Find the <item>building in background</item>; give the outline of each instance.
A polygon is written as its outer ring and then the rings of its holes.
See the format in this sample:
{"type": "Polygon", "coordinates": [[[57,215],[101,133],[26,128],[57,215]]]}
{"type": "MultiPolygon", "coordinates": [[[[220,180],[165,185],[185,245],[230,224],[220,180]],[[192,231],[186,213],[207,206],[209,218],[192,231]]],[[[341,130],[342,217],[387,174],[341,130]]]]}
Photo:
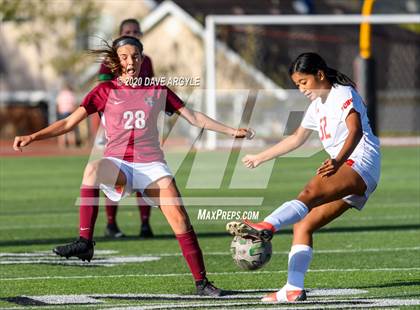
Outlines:
{"type": "MultiPolygon", "coordinates": [[[[83,96],[95,81],[98,64],[86,55],[86,48],[96,48],[102,39],[110,40],[116,36],[120,21],[131,16],[141,20],[144,33],[145,52],[152,58],[157,76],[173,77],[178,76],[200,78],[200,86],[174,89],[198,109],[204,109],[202,96],[190,96],[195,90],[205,88],[205,51],[203,41],[205,17],[210,14],[355,14],[360,13],[363,1],[316,0],[312,1],[289,0],[237,1],[229,0],[221,2],[206,0],[197,2],[184,0],[170,1],[153,1],[71,0],[48,2],[48,12],[55,12],[60,16],[66,12],[75,12],[79,15],[63,17],[46,27],[46,19],[22,19],[17,22],[3,18],[0,34],[0,43],[3,47],[0,53],[0,137],[4,139],[43,126],[48,119],[53,119],[55,111],[46,108],[64,81],[68,80],[78,87],[79,99],[83,96]],[[43,33],[48,33],[36,44],[20,43],[23,35],[43,33]],[[62,54],[56,46],[66,38],[68,47],[62,54]]],[[[359,26],[242,26],[221,26],[217,27],[216,70],[218,89],[253,89],[257,90],[284,89],[294,89],[287,75],[287,66],[296,55],[304,51],[312,50],[320,53],[334,66],[353,76],[353,61],[358,53],[359,26]]],[[[379,134],[413,135],[420,131],[416,116],[420,114],[420,78],[417,73],[420,66],[420,27],[415,26],[374,26],[372,33],[373,55],[378,65],[376,71],[379,124],[379,134]]],[[[376,2],[373,13],[419,13],[419,0],[408,0],[396,1],[384,0],[376,2]]],[[[235,97],[220,96],[217,104],[221,117],[231,115],[238,121],[242,112],[239,101],[235,104],[235,97]]],[[[265,123],[275,123],[276,106],[273,100],[278,100],[279,105],[285,104],[285,92],[274,92],[266,114],[261,116],[265,123]]],[[[265,125],[260,131],[275,139],[285,133],[280,123],[274,126],[265,125]]]]}

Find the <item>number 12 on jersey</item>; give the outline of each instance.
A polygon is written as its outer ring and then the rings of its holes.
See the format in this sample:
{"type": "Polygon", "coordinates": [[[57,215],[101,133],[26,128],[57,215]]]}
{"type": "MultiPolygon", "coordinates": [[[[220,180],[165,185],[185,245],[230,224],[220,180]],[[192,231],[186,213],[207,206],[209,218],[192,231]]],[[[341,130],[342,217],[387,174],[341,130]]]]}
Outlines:
{"type": "Polygon", "coordinates": [[[122,118],[126,120],[124,124],[124,129],[132,129],[134,128],[139,129],[143,129],[145,126],[145,112],[141,110],[136,110],[138,111],[125,111],[122,118]]]}
{"type": "Polygon", "coordinates": [[[324,117],[320,119],[320,128],[321,138],[320,136],[321,141],[331,138],[331,136],[330,134],[326,132],[327,120],[326,116],[324,116],[324,117]]]}

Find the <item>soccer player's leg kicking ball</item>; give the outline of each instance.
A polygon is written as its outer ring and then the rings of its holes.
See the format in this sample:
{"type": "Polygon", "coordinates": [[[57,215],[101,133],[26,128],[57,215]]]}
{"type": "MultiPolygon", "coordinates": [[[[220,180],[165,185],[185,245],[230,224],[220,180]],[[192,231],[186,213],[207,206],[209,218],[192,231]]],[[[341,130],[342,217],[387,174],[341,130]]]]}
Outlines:
{"type": "Polygon", "coordinates": [[[72,243],[54,248],[55,253],[66,258],[74,256],[90,262],[94,253],[93,231],[98,212],[99,189],[115,202],[133,192],[139,190],[155,202],[160,208],[175,234],[187,264],[194,278],[198,295],[219,296],[223,293],[208,281],[202,253],[196,236],[172,175],[164,159],[164,155],[159,145],[157,123],[158,116],[161,111],[171,114],[176,113],[188,121],[191,125],[240,138],[250,137],[252,132],[248,129],[234,129],[216,121],[199,112],[188,109],[179,97],[165,86],[148,86],[129,84],[131,78],[138,77],[141,67],[143,46],[139,40],[133,37],[123,36],[114,41],[112,46],[97,52],[105,56],[107,65],[117,74],[119,78],[98,85],[87,95],[78,109],[68,117],[53,124],[31,135],[15,137],[13,148],[17,151],[35,141],[57,136],[69,131],[90,114],[97,113],[101,115],[108,139],[103,159],[88,163],[85,169],[80,194],[80,224],[79,239],[72,243]]]}
{"type": "Polygon", "coordinates": [[[331,156],[321,164],[316,174],[294,200],[286,202],[274,211],[260,223],[253,223],[248,221],[228,223],[226,228],[232,235],[245,236],[249,235],[269,241],[275,232],[287,225],[293,224],[293,243],[289,254],[288,275],[287,283],[277,292],[265,296],[261,301],[268,302],[293,302],[305,300],[304,278],[312,259],[312,236],[313,232],[334,220],[351,207],[361,210],[370,195],[375,189],[379,180],[381,155],[378,138],[373,135],[368,119],[366,108],[361,97],[356,91],[353,82],[345,75],[328,67],[323,59],[315,53],[303,53],[291,65],[289,71],[292,80],[303,94],[311,100],[301,125],[292,136],[288,137],[276,145],[256,155],[246,155],[242,161],[247,168],[255,168],[266,161],[287,153],[302,145],[308,138],[312,130],[317,131],[324,148],[331,156]]]}

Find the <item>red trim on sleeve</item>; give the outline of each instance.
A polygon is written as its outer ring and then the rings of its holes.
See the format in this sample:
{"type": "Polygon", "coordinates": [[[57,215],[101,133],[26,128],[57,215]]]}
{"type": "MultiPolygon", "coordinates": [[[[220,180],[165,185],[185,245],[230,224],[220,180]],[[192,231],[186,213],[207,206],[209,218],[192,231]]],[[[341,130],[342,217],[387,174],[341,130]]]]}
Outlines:
{"type": "Polygon", "coordinates": [[[167,94],[165,112],[170,115],[171,115],[180,109],[185,106],[184,102],[170,89],[165,86],[166,87],[163,88],[167,90],[167,94]]]}
{"type": "Polygon", "coordinates": [[[348,106],[350,106],[353,101],[353,99],[351,98],[347,100],[347,102],[346,100],[342,106],[341,110],[345,110],[348,106]]]}

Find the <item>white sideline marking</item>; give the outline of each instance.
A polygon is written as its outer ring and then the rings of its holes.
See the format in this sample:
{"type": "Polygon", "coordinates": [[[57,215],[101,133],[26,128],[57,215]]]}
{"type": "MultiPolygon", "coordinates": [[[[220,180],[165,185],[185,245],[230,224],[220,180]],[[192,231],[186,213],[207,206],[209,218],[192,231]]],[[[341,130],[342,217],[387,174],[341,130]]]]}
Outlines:
{"type": "MultiPolygon", "coordinates": [[[[57,257],[57,255],[51,251],[35,251],[37,252],[13,253],[12,252],[6,253],[0,253],[0,258],[5,257],[47,257],[45,256],[57,257]]],[[[120,251],[110,250],[95,250],[95,255],[107,255],[118,254],[119,252],[120,251]]]]}
{"type": "MultiPolygon", "coordinates": [[[[237,293],[239,292],[245,294],[240,294],[223,296],[219,297],[205,296],[192,295],[172,294],[155,294],[151,293],[131,294],[90,294],[86,296],[96,298],[107,298],[111,297],[134,298],[168,298],[191,299],[215,299],[219,300],[228,299],[255,298],[257,295],[262,297],[261,293],[274,292],[278,290],[278,288],[267,288],[263,289],[253,289],[233,290],[237,293]]],[[[311,297],[322,296],[341,296],[352,295],[365,294],[369,292],[367,290],[355,289],[313,289],[307,288],[307,295],[311,297]]],[[[31,296],[26,296],[31,298],[31,296]]]]}
{"type": "MultiPolygon", "coordinates": [[[[140,263],[158,260],[164,257],[181,257],[182,253],[164,253],[146,254],[139,256],[133,256],[135,255],[114,257],[110,256],[106,257],[101,257],[101,255],[105,256],[119,253],[118,251],[108,250],[99,250],[94,252],[97,256],[89,263],[83,262],[75,258],[73,258],[66,260],[58,258],[56,254],[49,251],[41,251],[30,253],[0,253],[0,265],[25,264],[43,264],[66,265],[100,266],[112,267],[118,264],[131,263],[140,263]]],[[[415,247],[382,248],[350,249],[337,249],[315,250],[314,252],[318,254],[347,253],[358,253],[381,252],[412,251],[416,251],[420,250],[419,246],[415,247]]],[[[212,252],[204,253],[205,256],[231,256],[230,252],[212,252]]],[[[276,251],[272,254],[279,255],[288,255],[289,251],[276,251]]]]}
{"type": "MultiPolygon", "coordinates": [[[[112,278],[135,277],[168,277],[191,276],[191,273],[172,273],[170,274],[129,274],[107,275],[63,276],[53,276],[31,277],[0,278],[0,281],[15,281],[38,280],[58,280],[62,279],[66,280],[71,279],[82,279],[105,278],[112,278]]],[[[319,273],[338,272],[390,272],[413,271],[420,271],[420,267],[412,267],[410,268],[387,268],[365,269],[358,268],[344,269],[319,269],[315,270],[309,269],[309,272],[319,273]]],[[[209,272],[208,275],[225,275],[246,274],[250,275],[261,274],[278,274],[287,273],[287,270],[283,270],[279,271],[246,271],[224,272],[209,272]]]]}
{"type": "Polygon", "coordinates": [[[314,253],[349,253],[370,252],[384,252],[405,251],[415,251],[420,250],[420,246],[417,246],[413,247],[407,247],[387,248],[376,248],[356,249],[338,249],[318,250],[314,250],[314,253]]]}
{"type": "MultiPolygon", "coordinates": [[[[300,309],[317,309],[321,308],[325,309],[352,308],[376,308],[398,306],[413,306],[420,305],[420,299],[361,299],[363,298],[335,300],[329,298],[323,299],[319,298],[297,303],[293,305],[286,303],[263,303],[259,301],[234,301],[230,302],[227,300],[244,299],[254,299],[261,298],[262,294],[253,294],[237,295],[222,297],[217,297],[190,295],[168,294],[94,294],[90,295],[56,295],[34,296],[21,296],[50,305],[73,305],[88,306],[93,304],[104,303],[101,299],[112,298],[121,299],[127,301],[144,300],[150,300],[153,304],[137,306],[129,304],[110,304],[111,308],[106,309],[123,309],[127,310],[152,309],[195,308],[212,307],[232,307],[256,305],[265,306],[281,306],[282,309],[295,309],[297,305],[300,309]],[[163,303],[157,304],[152,301],[165,300],[170,300],[174,303],[163,303]],[[206,301],[211,299],[211,302],[206,301]]],[[[315,288],[313,296],[332,296],[347,295],[353,290],[339,289],[332,289],[316,290],[315,288]]],[[[253,307],[253,309],[267,309],[263,308],[253,307]]],[[[281,308],[277,307],[273,309],[281,309],[281,308]]],[[[269,291],[272,289],[268,289],[264,291],[269,291]]]]}
{"type": "MultiPolygon", "coordinates": [[[[344,253],[379,252],[383,252],[406,251],[415,251],[420,250],[420,245],[415,247],[409,247],[387,248],[377,248],[355,249],[336,249],[318,250],[314,250],[314,253],[321,253],[325,254],[334,253],[344,253]]],[[[146,254],[143,256],[149,256],[147,255],[154,256],[168,257],[177,256],[182,256],[182,253],[157,253],[153,254],[146,254]]],[[[203,254],[206,256],[221,256],[225,255],[229,256],[232,254],[229,252],[204,252],[203,254]]],[[[289,251],[273,251],[273,254],[289,254],[289,251]]]]}
{"type": "MultiPolygon", "coordinates": [[[[6,308],[4,307],[0,308],[2,310],[26,310],[30,309],[41,310],[41,309],[52,310],[52,308],[50,305],[40,306],[28,306],[24,305],[26,306],[10,307],[6,308]]],[[[99,306],[96,304],[82,304],[77,306],[80,308],[96,308],[99,306]]],[[[126,307],[130,306],[130,304],[124,303],[116,303],[118,304],[114,304],[111,306],[118,307],[126,307]]],[[[61,308],[61,307],[58,309],[65,309],[65,307],[61,308]]],[[[109,309],[105,307],[104,307],[103,309],[109,309]]],[[[101,304],[104,306],[106,305],[101,304]]]]}
{"type": "Polygon", "coordinates": [[[23,295],[22,297],[30,298],[30,299],[48,304],[49,305],[55,305],[78,304],[93,304],[104,303],[103,301],[99,300],[98,300],[87,295],[55,295],[33,296],[29,296],[23,295]]]}
{"type": "Polygon", "coordinates": [[[79,265],[86,266],[99,266],[112,267],[119,264],[132,263],[142,263],[146,262],[157,261],[161,259],[161,257],[145,256],[124,256],[120,257],[96,258],[89,263],[85,262],[75,258],[65,260],[60,258],[58,259],[55,257],[47,257],[42,259],[28,260],[20,260],[14,257],[13,260],[0,260],[0,265],[30,264],[70,265],[74,265],[79,266],[79,265]]]}
{"type": "MultiPolygon", "coordinates": [[[[261,289],[251,290],[235,290],[235,294],[218,297],[192,295],[170,294],[154,294],[150,293],[130,294],[106,294],[58,295],[51,295],[31,296],[25,295],[17,297],[27,298],[50,305],[77,304],[84,304],[103,303],[102,299],[107,299],[112,298],[116,299],[135,300],[145,299],[150,300],[183,300],[213,300],[220,302],[224,300],[251,299],[261,298],[264,295],[261,293],[273,292],[278,289],[261,289]]],[[[353,289],[308,289],[308,296],[311,297],[342,296],[364,294],[369,292],[365,290],[353,289]]]]}
{"type": "Polygon", "coordinates": [[[299,302],[293,305],[286,303],[264,303],[254,300],[262,297],[262,292],[275,291],[275,289],[258,289],[254,290],[238,290],[236,295],[230,295],[223,297],[217,297],[190,295],[170,294],[99,294],[77,295],[54,295],[32,296],[17,296],[15,299],[24,298],[26,302],[33,300],[43,304],[36,306],[13,307],[8,309],[40,309],[45,308],[49,309],[54,305],[72,306],[76,305],[81,308],[87,308],[101,304],[107,309],[114,309],[135,310],[146,309],[150,310],[154,309],[205,308],[223,307],[223,309],[228,309],[232,307],[250,306],[254,309],[292,309],[317,309],[370,308],[368,309],[376,308],[402,306],[415,306],[420,305],[420,299],[389,299],[383,298],[371,299],[367,298],[345,299],[334,299],[331,297],[369,293],[367,291],[355,289],[308,289],[308,296],[312,297],[311,299],[303,302],[299,302]],[[126,303],[107,304],[105,299],[117,299],[126,303]],[[136,305],[134,303],[140,300],[144,302],[150,300],[150,304],[136,305]]]}
{"type": "Polygon", "coordinates": [[[56,254],[49,251],[42,251],[31,253],[0,253],[0,265],[36,264],[64,265],[81,266],[99,266],[112,267],[116,265],[130,263],[142,263],[160,260],[161,256],[153,256],[149,255],[141,256],[109,256],[109,255],[118,253],[118,251],[106,250],[99,250],[95,252],[97,255],[90,263],[84,262],[76,258],[72,258],[68,259],[58,258],[56,254]]]}
{"type": "MultiPolygon", "coordinates": [[[[164,257],[180,257],[182,253],[171,253],[147,254],[140,256],[106,256],[111,254],[118,253],[118,251],[102,250],[100,251],[96,251],[97,256],[90,263],[84,262],[75,258],[66,259],[58,258],[55,254],[48,251],[42,251],[31,253],[0,253],[0,265],[38,264],[60,265],[81,266],[91,267],[93,266],[112,267],[120,264],[135,263],[141,263],[155,261],[159,260],[164,257]]],[[[408,247],[404,248],[382,248],[354,249],[342,249],[320,250],[314,252],[319,253],[348,253],[371,252],[385,252],[408,251],[413,251],[420,250],[420,247],[408,247]]],[[[212,252],[204,254],[207,256],[230,256],[230,252],[212,252]]],[[[278,251],[272,253],[278,255],[288,255],[287,251],[278,251]]]]}
{"type": "MultiPolygon", "coordinates": [[[[307,290],[307,294],[309,297],[326,296],[343,296],[352,295],[365,294],[369,292],[367,290],[355,289],[304,289],[307,290]]],[[[276,289],[272,291],[276,291],[279,289],[276,289]]]]}
{"type": "Polygon", "coordinates": [[[151,310],[155,309],[194,308],[207,308],[205,307],[213,308],[223,306],[228,307],[222,309],[228,309],[231,307],[246,306],[247,309],[251,305],[267,305],[263,308],[252,307],[255,310],[272,309],[330,309],[340,309],[369,308],[367,309],[398,306],[409,306],[420,305],[420,300],[412,299],[356,299],[354,300],[343,300],[321,301],[309,301],[299,302],[292,306],[287,303],[273,303],[251,302],[224,303],[205,303],[185,304],[181,305],[177,304],[165,304],[145,306],[139,306],[119,307],[107,308],[107,310],[151,310]],[[279,307],[272,307],[277,305],[279,307]]]}

